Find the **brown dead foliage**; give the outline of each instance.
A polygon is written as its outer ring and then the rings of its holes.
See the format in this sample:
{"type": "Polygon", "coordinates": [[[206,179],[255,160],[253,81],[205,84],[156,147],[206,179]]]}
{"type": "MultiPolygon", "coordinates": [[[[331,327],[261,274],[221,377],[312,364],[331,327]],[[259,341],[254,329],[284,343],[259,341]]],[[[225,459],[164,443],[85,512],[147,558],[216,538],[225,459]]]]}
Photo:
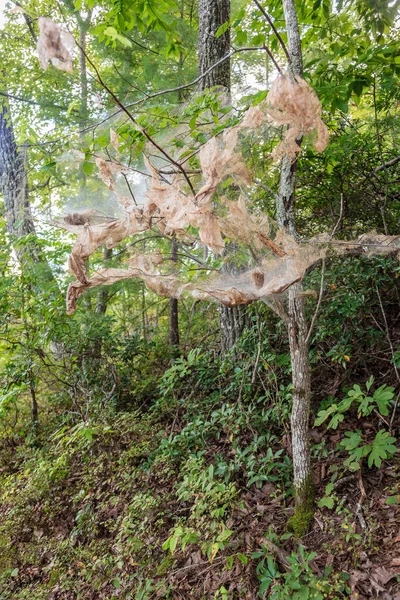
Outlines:
{"type": "MultiPolygon", "coordinates": [[[[249,109],[240,123],[208,141],[200,150],[199,157],[203,183],[196,193],[188,189],[187,182],[179,172],[170,178],[161,174],[145,157],[145,163],[151,177],[147,197],[147,204],[141,209],[137,208],[130,199],[121,195],[117,187],[118,176],[129,172],[119,163],[97,156],[95,160],[101,180],[116,196],[127,213],[120,219],[98,221],[97,216],[89,211],[66,216],[61,226],[78,235],[69,260],[69,269],[78,281],[70,285],[67,302],[69,314],[75,309],[77,299],[86,289],[100,285],[109,285],[124,278],[139,277],[144,279],[147,287],[161,295],[179,298],[186,293],[198,299],[215,299],[228,306],[245,304],[281,293],[291,285],[304,277],[306,270],[326,254],[322,245],[300,244],[283,234],[272,240],[268,215],[249,212],[243,195],[236,201],[222,197],[217,201],[214,197],[218,187],[228,176],[246,185],[251,184],[251,176],[238,148],[239,135],[242,130],[257,128],[270,117],[276,124],[289,126],[285,138],[275,151],[275,158],[283,154],[295,157],[299,148],[295,140],[314,130],[317,135],[315,147],[321,151],[328,144],[327,130],[321,119],[321,108],[317,95],[303,79],[295,81],[285,76],[279,76],[272,85],[267,100],[259,106],[249,109]],[[129,236],[149,230],[156,226],[162,235],[186,239],[191,228],[198,229],[198,239],[214,253],[222,255],[225,247],[224,236],[248,248],[252,258],[252,268],[248,267],[236,278],[214,273],[188,284],[179,280],[176,274],[166,272],[162,259],[157,263],[164,270],[149,270],[130,263],[126,269],[102,269],[91,277],[87,277],[86,260],[102,245],[111,248],[129,236]]],[[[111,128],[110,141],[118,153],[118,136],[111,128]]]]}
{"type": "Polygon", "coordinates": [[[243,182],[248,185],[251,183],[250,173],[243,161],[243,156],[235,150],[237,145],[239,128],[238,126],[225,132],[219,137],[215,137],[209,140],[201,149],[199,155],[201,168],[205,181],[203,185],[196,195],[196,200],[198,204],[206,204],[210,202],[215,192],[217,187],[223,180],[226,176],[233,175],[243,182]]]}
{"type": "Polygon", "coordinates": [[[40,34],[38,41],[37,48],[40,65],[45,71],[48,67],[49,61],[57,68],[61,70],[72,74],[72,57],[71,53],[75,43],[73,36],[68,32],[64,31],[55,23],[49,18],[41,16],[38,20],[40,34]]]}
{"type": "Polygon", "coordinates": [[[100,178],[103,182],[116,196],[119,202],[125,210],[129,210],[135,205],[131,199],[121,195],[117,188],[115,178],[121,174],[127,173],[127,170],[121,165],[112,161],[107,161],[98,155],[95,160],[96,165],[98,168],[100,178]]]}
{"type": "Polygon", "coordinates": [[[273,160],[280,160],[285,154],[294,160],[300,151],[300,146],[296,141],[308,133],[315,132],[314,148],[319,152],[324,151],[329,141],[329,135],[328,130],[321,117],[322,111],[321,104],[317,95],[310,85],[300,77],[295,82],[291,77],[279,75],[273,82],[266,100],[266,111],[276,124],[288,126],[285,137],[275,149],[272,154],[273,160]]]}

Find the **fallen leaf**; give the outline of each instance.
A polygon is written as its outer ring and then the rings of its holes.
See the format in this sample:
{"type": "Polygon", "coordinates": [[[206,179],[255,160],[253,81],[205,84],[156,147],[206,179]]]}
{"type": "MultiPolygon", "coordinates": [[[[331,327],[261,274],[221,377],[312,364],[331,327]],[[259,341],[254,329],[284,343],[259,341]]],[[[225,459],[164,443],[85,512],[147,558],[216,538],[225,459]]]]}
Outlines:
{"type": "Polygon", "coordinates": [[[400,566],[400,557],[397,557],[393,559],[391,563],[391,566],[400,566]]]}

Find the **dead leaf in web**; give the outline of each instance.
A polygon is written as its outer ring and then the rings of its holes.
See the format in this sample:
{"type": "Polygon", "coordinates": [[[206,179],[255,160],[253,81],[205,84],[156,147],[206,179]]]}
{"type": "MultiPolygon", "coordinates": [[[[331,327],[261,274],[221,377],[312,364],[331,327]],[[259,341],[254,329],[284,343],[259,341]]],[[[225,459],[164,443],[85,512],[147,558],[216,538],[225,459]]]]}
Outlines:
{"type": "Polygon", "coordinates": [[[131,199],[121,195],[118,191],[116,185],[115,177],[120,174],[127,173],[127,169],[115,162],[111,161],[107,161],[102,157],[98,156],[95,160],[96,165],[99,171],[99,177],[105,184],[116,196],[119,202],[125,209],[129,210],[133,209],[135,205],[131,199]]]}
{"type": "Polygon", "coordinates": [[[282,141],[278,145],[271,155],[276,161],[286,155],[294,159],[301,150],[296,140],[308,133],[315,132],[314,148],[319,152],[325,150],[329,140],[329,133],[326,125],[322,120],[322,109],[320,101],[314,90],[304,79],[297,77],[296,82],[292,77],[279,75],[272,84],[266,100],[264,104],[269,115],[276,124],[289,126],[282,141]]]}
{"type": "Polygon", "coordinates": [[[199,155],[200,163],[205,182],[201,189],[196,193],[196,200],[198,204],[205,204],[209,203],[213,196],[218,185],[229,175],[233,175],[249,186],[251,182],[250,174],[243,160],[241,153],[235,151],[238,138],[238,128],[232,128],[219,137],[215,137],[209,140],[201,149],[199,155]]]}
{"type": "Polygon", "coordinates": [[[40,34],[38,41],[37,48],[40,65],[45,71],[50,61],[56,68],[72,74],[72,51],[75,45],[75,41],[72,35],[68,32],[63,31],[60,27],[49,18],[41,16],[38,20],[40,34]]]}
{"type": "Polygon", "coordinates": [[[117,133],[111,128],[110,129],[110,140],[111,144],[116,152],[118,153],[119,151],[119,138],[117,133]]]}
{"type": "Polygon", "coordinates": [[[218,220],[210,211],[205,211],[202,214],[199,210],[199,213],[194,213],[191,220],[194,226],[199,226],[199,235],[201,242],[205,244],[211,251],[217,254],[222,254],[225,246],[224,240],[223,240],[218,220]]]}
{"type": "MultiPolygon", "coordinates": [[[[88,283],[86,272],[86,261],[100,246],[104,245],[108,248],[112,248],[125,238],[140,231],[148,230],[148,219],[144,218],[140,209],[134,211],[117,220],[97,225],[86,224],[79,227],[79,233],[71,252],[68,263],[69,270],[81,283],[86,284],[88,283]]],[[[79,226],[73,225],[74,229],[79,226]]]]}

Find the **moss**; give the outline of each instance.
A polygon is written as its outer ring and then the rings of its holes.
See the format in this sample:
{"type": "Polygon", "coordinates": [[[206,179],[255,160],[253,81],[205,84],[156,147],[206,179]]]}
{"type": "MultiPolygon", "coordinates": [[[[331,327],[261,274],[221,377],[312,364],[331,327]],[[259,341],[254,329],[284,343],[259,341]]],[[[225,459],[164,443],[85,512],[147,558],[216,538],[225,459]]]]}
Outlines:
{"type": "Polygon", "coordinates": [[[171,556],[167,556],[167,557],[163,559],[159,565],[157,567],[156,572],[158,576],[163,576],[167,574],[168,572],[176,562],[176,560],[171,556]]]}
{"type": "Polygon", "coordinates": [[[315,490],[311,475],[301,488],[296,488],[295,493],[295,508],[294,515],[288,520],[288,529],[293,532],[296,538],[299,538],[306,534],[309,530],[313,519],[315,507],[315,490]]]}

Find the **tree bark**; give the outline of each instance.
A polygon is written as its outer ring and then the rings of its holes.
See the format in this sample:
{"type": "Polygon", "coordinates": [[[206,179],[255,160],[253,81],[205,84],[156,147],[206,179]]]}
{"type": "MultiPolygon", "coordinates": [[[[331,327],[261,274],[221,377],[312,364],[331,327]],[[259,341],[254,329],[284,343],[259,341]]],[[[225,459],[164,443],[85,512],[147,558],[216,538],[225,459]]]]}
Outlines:
{"type": "MultiPolygon", "coordinates": [[[[296,535],[301,536],[308,530],[313,516],[314,495],[309,446],[309,419],[311,388],[311,374],[309,355],[309,346],[307,338],[308,327],[305,309],[305,302],[301,292],[303,288],[301,282],[289,287],[288,312],[288,332],[292,372],[293,394],[293,404],[291,418],[292,450],[293,458],[295,499],[295,511],[291,524],[296,535]]],[[[279,190],[277,200],[277,219],[280,226],[285,228],[292,236],[296,237],[295,214],[295,198],[297,161],[293,162],[288,156],[282,158],[279,190]]],[[[283,0],[283,7],[288,37],[288,48],[290,59],[290,76],[294,77],[303,75],[301,45],[296,8],[293,0],[283,0]]]]}
{"type": "MultiPolygon", "coordinates": [[[[198,45],[198,55],[199,75],[203,74],[218,61],[230,52],[230,27],[218,38],[214,37],[219,28],[230,20],[230,0],[199,0],[198,8],[199,22],[198,45]]],[[[247,312],[245,306],[231,308],[221,305],[219,309],[220,323],[221,349],[223,354],[232,348],[241,336],[246,323],[247,312]]],[[[231,85],[230,60],[226,60],[210,72],[201,80],[200,89],[203,91],[210,88],[221,87],[229,98],[231,85]]],[[[222,269],[223,272],[233,271],[225,264],[222,269]]]]}
{"type": "MultiPolygon", "coordinates": [[[[179,353],[180,336],[179,335],[179,323],[178,300],[175,298],[170,298],[169,332],[169,343],[171,354],[172,359],[176,357],[179,353]]],[[[177,263],[177,252],[178,248],[175,240],[172,240],[171,256],[171,260],[173,263],[177,263]]]]}
{"type": "MultiPolygon", "coordinates": [[[[107,287],[102,287],[99,291],[97,297],[95,312],[99,315],[104,315],[106,312],[110,293],[107,287]]],[[[104,248],[103,251],[103,261],[109,260],[112,256],[112,249],[104,248]]]]}
{"type": "MultiPolygon", "coordinates": [[[[0,114],[0,185],[4,200],[7,231],[13,239],[19,239],[35,232],[34,224],[29,199],[29,192],[26,171],[26,148],[18,150],[15,140],[12,121],[6,102],[4,102],[0,114]]],[[[31,243],[16,248],[16,254],[21,262],[29,258],[39,263],[40,254],[35,246],[31,243]]]]}
{"type": "Polygon", "coordinates": [[[0,110],[0,190],[3,195],[7,230],[10,236],[17,257],[22,267],[35,268],[35,276],[31,279],[39,285],[43,282],[51,282],[57,285],[51,270],[42,250],[34,239],[28,239],[22,244],[20,240],[31,234],[35,236],[36,232],[30,203],[26,164],[27,160],[27,152],[26,145],[18,148],[15,139],[12,120],[7,102],[5,98],[0,110]]]}
{"type": "MultiPolygon", "coordinates": [[[[0,190],[3,196],[7,230],[9,234],[21,268],[27,271],[34,269],[31,278],[33,285],[41,286],[41,282],[45,281],[55,283],[54,277],[42,251],[34,239],[22,241],[25,237],[36,233],[30,203],[26,164],[27,155],[25,145],[19,150],[15,140],[11,116],[5,99],[0,114],[0,190]]],[[[31,399],[31,408],[32,420],[34,427],[38,427],[39,422],[38,407],[36,396],[34,371],[30,368],[29,375],[29,383],[31,399]]]]}
{"type": "MultiPolygon", "coordinates": [[[[204,73],[230,51],[230,28],[228,27],[225,33],[216,39],[215,35],[220,26],[229,21],[230,17],[230,0],[199,0],[198,7],[199,24],[198,41],[198,56],[199,76],[204,73]]],[[[214,69],[201,80],[200,88],[202,91],[217,86],[222,86],[230,93],[230,61],[227,60],[214,69]]]]}

